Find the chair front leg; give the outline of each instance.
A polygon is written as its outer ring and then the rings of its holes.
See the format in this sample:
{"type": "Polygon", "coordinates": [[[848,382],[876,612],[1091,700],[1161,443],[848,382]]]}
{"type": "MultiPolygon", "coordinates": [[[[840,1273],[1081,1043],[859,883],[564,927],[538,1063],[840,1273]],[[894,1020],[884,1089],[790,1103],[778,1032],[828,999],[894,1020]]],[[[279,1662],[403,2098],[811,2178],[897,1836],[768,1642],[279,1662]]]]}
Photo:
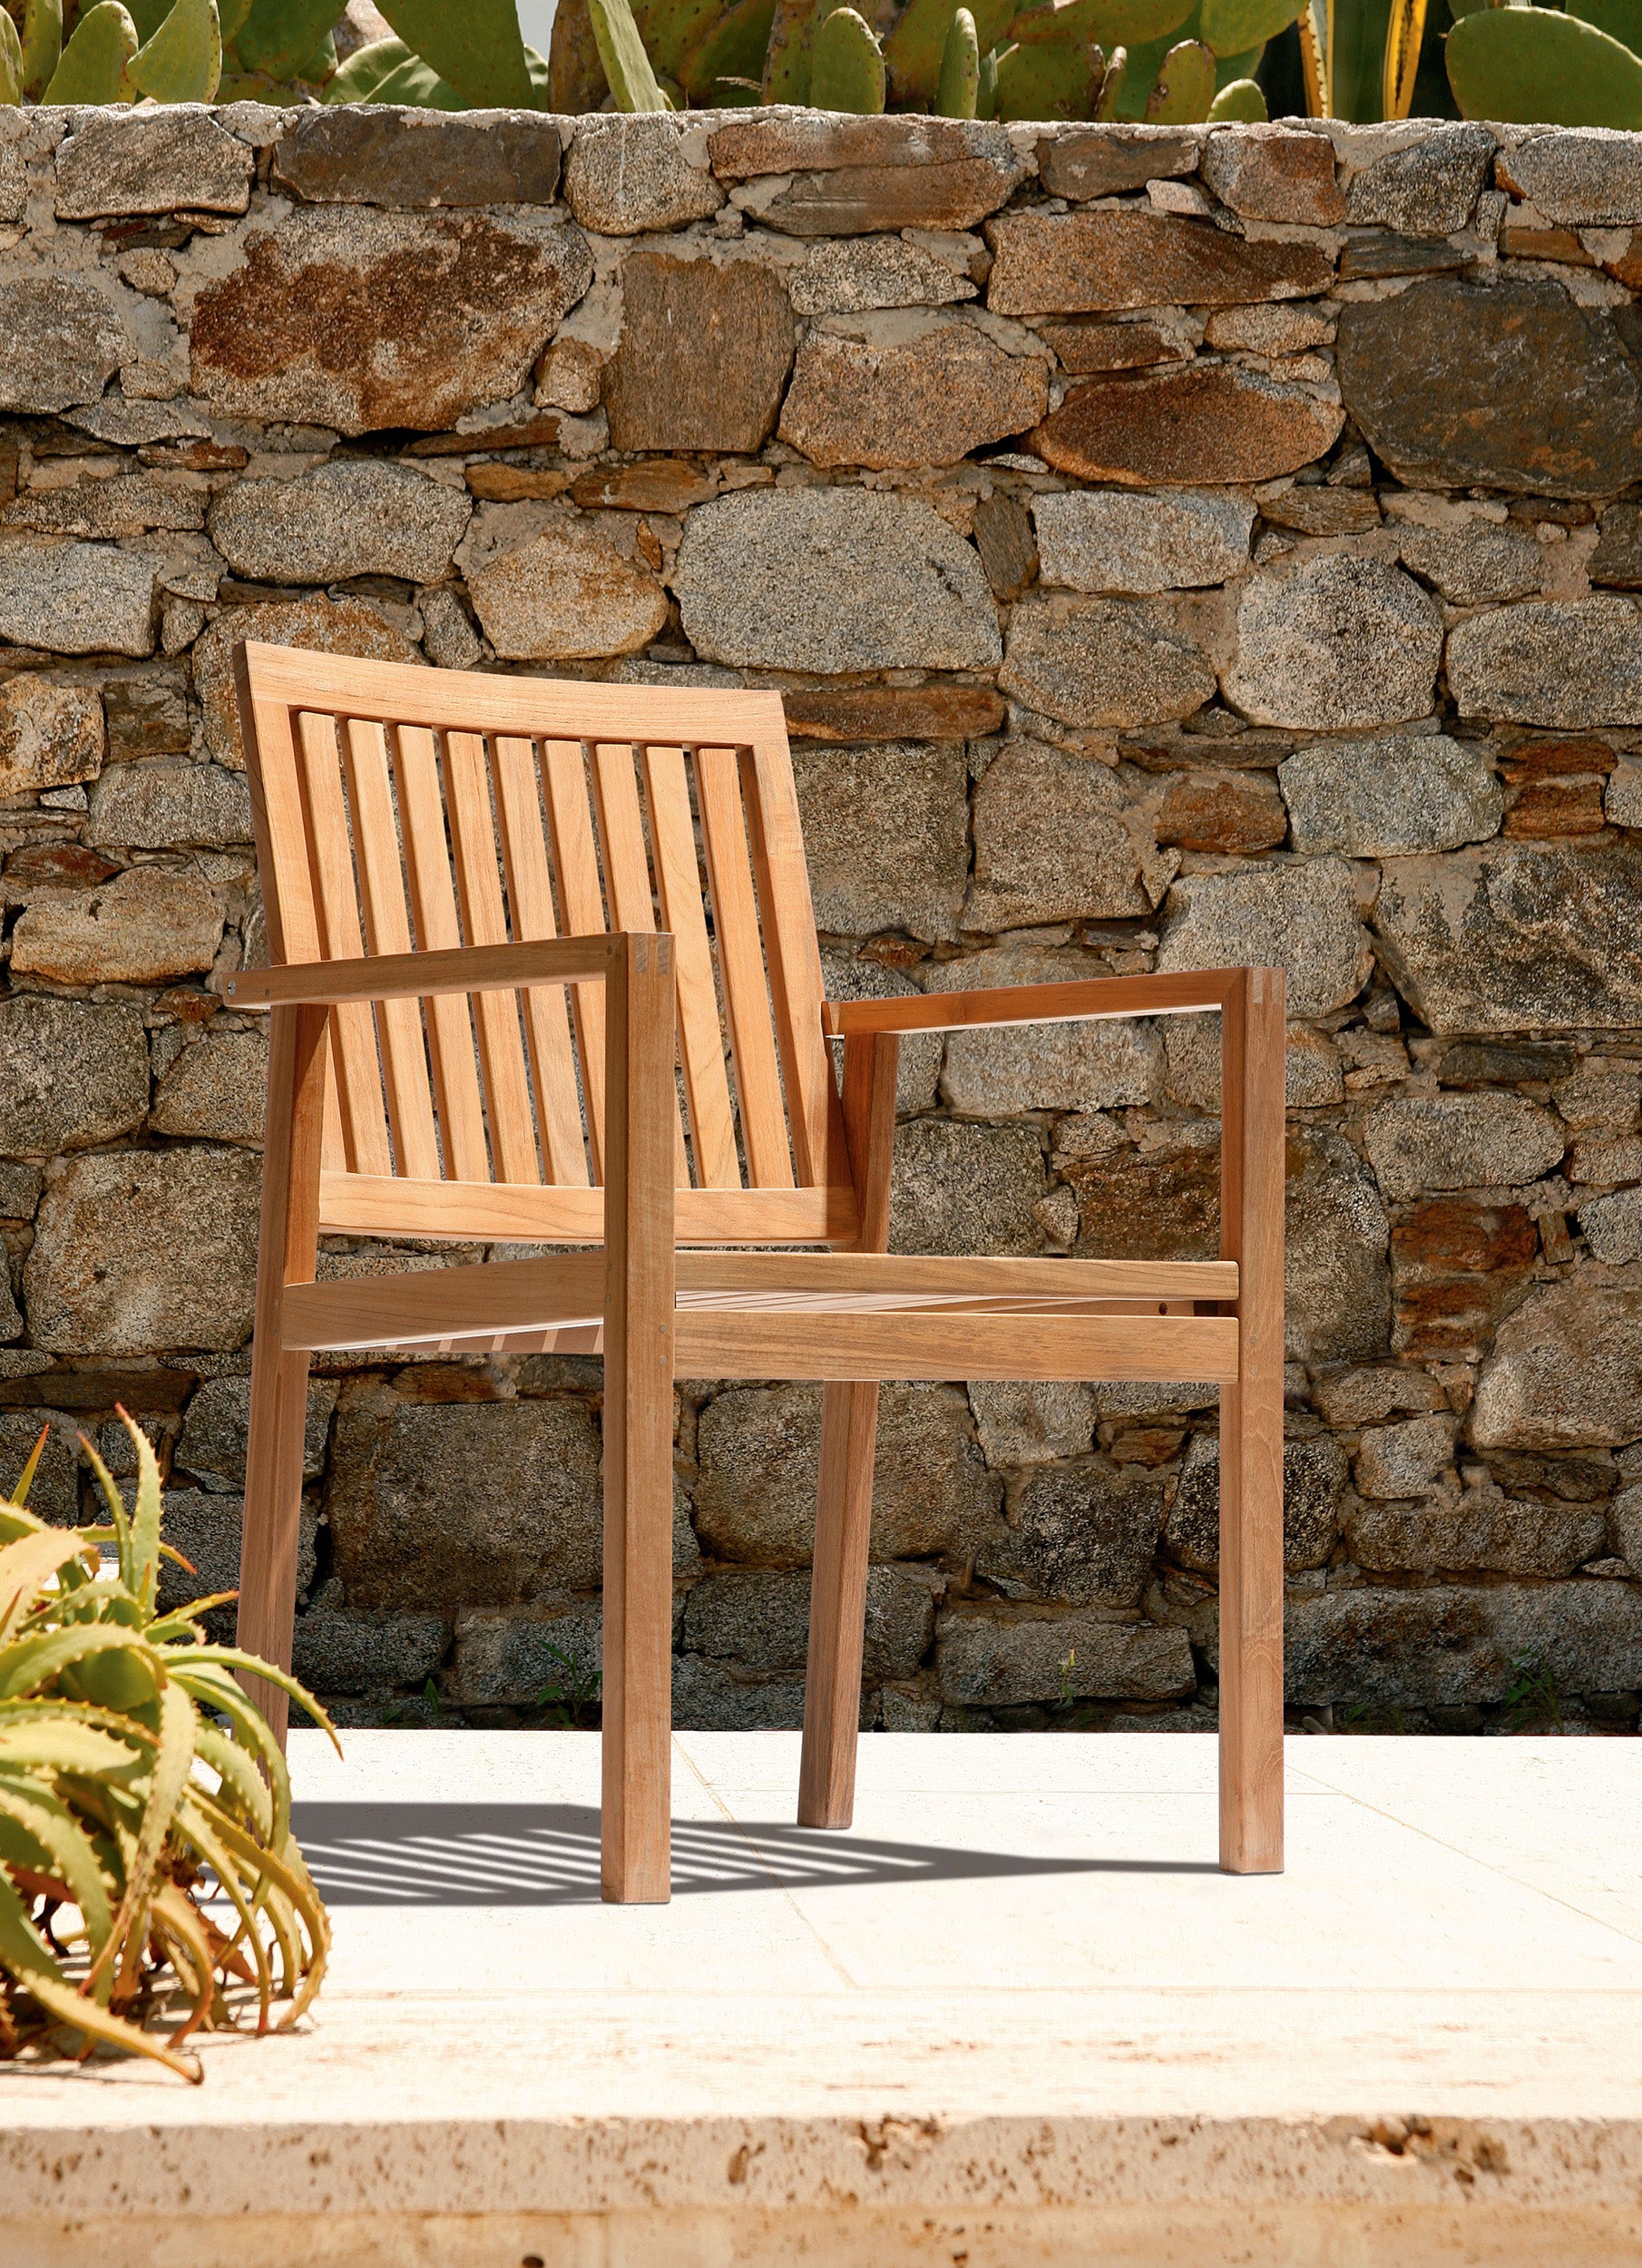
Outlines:
{"type": "Polygon", "coordinates": [[[670,1721],[674,1302],[674,976],[671,936],[630,934],[606,985],[605,1256],[603,1461],[604,1536],[601,1887],[606,1901],[665,1903],[670,1895],[670,1721]]]}
{"type": "Polygon", "coordinates": [[[1224,1012],[1222,1253],[1239,1261],[1239,1377],[1221,1389],[1219,1673],[1220,1865],[1230,1873],[1281,1872],[1284,1862],[1284,1671],[1283,1418],[1285,1003],[1281,970],[1245,970],[1240,991],[1224,1012]]]}
{"type": "MultiPolygon", "coordinates": [[[[287,1283],[311,1282],[315,1276],[325,1082],[328,1058],[327,1010],[319,1005],[272,1011],[237,1637],[239,1646],[285,1670],[291,1668],[309,1355],[283,1348],[283,1300],[287,1283]]],[[[240,1680],[284,1746],[288,1721],[288,1696],[269,1682],[245,1673],[240,1680]]]]}

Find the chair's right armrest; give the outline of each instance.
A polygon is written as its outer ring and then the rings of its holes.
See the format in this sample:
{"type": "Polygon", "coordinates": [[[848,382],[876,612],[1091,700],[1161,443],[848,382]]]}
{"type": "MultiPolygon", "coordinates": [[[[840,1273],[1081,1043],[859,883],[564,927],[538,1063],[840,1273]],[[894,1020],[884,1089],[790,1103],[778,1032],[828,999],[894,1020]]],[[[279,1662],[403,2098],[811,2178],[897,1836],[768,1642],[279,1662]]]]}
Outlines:
{"type": "Polygon", "coordinates": [[[1244,972],[1223,969],[1204,972],[1104,978],[1060,983],[934,993],[823,1004],[823,1030],[829,1038],[853,1038],[1015,1024],[1188,1012],[1213,1012],[1226,1008],[1244,972]]]}

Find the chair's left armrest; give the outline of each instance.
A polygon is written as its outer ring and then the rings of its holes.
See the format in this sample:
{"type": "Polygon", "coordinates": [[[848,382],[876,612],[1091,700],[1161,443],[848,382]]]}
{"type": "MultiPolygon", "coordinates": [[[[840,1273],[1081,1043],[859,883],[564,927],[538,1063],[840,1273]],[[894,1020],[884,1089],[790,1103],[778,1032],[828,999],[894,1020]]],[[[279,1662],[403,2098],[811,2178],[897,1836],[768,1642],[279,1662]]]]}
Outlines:
{"type": "Polygon", "coordinates": [[[619,934],[336,961],[325,960],[236,973],[224,982],[224,1001],[239,1009],[260,1009],[302,1004],[329,1004],[527,987],[542,983],[604,981],[626,940],[619,934]]]}
{"type": "Polygon", "coordinates": [[[1226,969],[1173,974],[1104,978],[1069,982],[823,1003],[823,1029],[828,1038],[854,1038],[1013,1024],[1187,1012],[1212,1012],[1226,1008],[1244,972],[1226,969]]]}

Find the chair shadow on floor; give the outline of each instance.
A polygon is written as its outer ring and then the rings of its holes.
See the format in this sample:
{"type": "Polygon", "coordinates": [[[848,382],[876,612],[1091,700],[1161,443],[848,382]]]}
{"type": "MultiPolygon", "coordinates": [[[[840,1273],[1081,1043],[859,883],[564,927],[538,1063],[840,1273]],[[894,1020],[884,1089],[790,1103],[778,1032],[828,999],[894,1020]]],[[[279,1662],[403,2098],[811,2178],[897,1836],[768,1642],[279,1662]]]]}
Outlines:
{"type": "MultiPolygon", "coordinates": [[[[600,1900],[600,1813],[593,1806],[572,1804],[298,1802],[292,1822],[318,1888],[330,1906],[547,1906],[596,1902],[600,1900]]],[[[769,1822],[674,1821],[673,1895],[1091,1873],[1213,1873],[1214,1862],[1021,1855],[876,1839],[769,1822]]]]}

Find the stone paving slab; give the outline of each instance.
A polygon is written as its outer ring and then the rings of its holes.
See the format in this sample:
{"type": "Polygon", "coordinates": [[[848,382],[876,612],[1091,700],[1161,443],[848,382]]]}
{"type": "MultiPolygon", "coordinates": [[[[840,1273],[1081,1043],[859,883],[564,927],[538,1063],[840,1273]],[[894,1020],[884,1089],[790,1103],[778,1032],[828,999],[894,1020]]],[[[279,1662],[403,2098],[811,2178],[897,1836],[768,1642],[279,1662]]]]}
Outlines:
{"type": "Polygon", "coordinates": [[[676,1896],[668,1909],[610,1909],[597,1894],[597,1740],[591,1734],[353,1733],[343,1764],[311,1733],[292,1739],[302,1834],[336,1918],[336,1960],[315,2019],[299,2038],[208,2041],[202,2088],[130,2066],[0,2076],[0,2256],[9,2268],[197,2266],[229,2256],[253,2268],[956,2268],[1089,2260],[1184,2268],[1234,2263],[1629,2263],[1642,2247],[1642,1893],[1637,1866],[1642,1747],[1633,1741],[1291,1740],[1289,1869],[1282,1878],[1228,1880],[1215,1869],[1214,1743],[1198,1735],[865,1739],[855,1830],[826,1836],[795,1828],[796,1735],[682,1734],[675,1740],[676,1896]]]}

